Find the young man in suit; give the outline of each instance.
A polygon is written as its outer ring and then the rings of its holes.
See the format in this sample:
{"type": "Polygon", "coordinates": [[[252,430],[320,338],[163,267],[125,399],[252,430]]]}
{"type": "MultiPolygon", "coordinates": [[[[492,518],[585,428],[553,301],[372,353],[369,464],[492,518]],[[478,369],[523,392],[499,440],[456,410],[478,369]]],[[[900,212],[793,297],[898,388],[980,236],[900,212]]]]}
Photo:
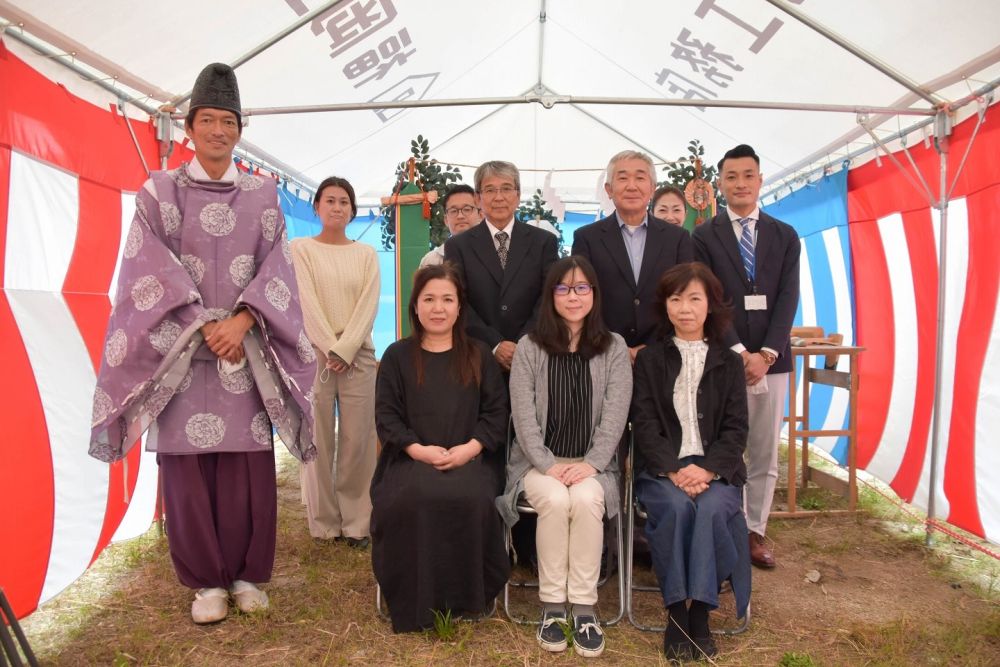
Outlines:
{"type": "Polygon", "coordinates": [[[477,201],[485,219],[464,233],[448,240],[445,245],[445,260],[456,264],[463,278],[467,294],[468,310],[466,318],[467,333],[488,343],[502,368],[509,372],[517,340],[530,330],[535,318],[543,284],[549,268],[558,258],[557,238],[549,232],[515,221],[515,215],[520,198],[519,170],[509,162],[491,161],[483,164],[476,170],[474,178],[477,201]]]}
{"type": "Polygon", "coordinates": [[[740,145],[727,152],[719,163],[719,186],[727,201],[727,207],[706,224],[699,226],[693,234],[695,257],[708,265],[719,278],[733,307],[734,317],[727,343],[743,357],[748,392],[749,436],[746,450],[748,477],[745,489],[751,560],[758,567],[771,568],[775,566],[774,556],[764,538],[778,473],[777,452],[788,386],[788,374],[793,371],[790,349],[790,332],[798,303],[800,242],[794,228],[760,211],[758,201],[762,180],[758,157],[751,146],[740,145]]]}
{"type": "Polygon", "coordinates": [[[632,361],[639,350],[654,339],[656,334],[655,297],[656,286],[661,275],[676,264],[693,261],[692,239],[687,231],[649,215],[648,207],[656,182],[652,160],[644,153],[627,150],[614,155],[608,163],[605,189],[615,206],[615,212],[601,220],[580,228],[574,235],[573,254],[586,256],[594,266],[603,294],[602,315],[609,329],[622,336],[629,347],[632,361]]]}

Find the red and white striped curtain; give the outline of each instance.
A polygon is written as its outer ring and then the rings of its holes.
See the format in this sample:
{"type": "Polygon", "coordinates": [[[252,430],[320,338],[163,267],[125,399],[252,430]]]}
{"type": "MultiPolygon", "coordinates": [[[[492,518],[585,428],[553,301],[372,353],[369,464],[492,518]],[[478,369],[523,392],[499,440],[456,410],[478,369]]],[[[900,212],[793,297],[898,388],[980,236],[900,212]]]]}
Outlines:
{"type": "MultiPolygon", "coordinates": [[[[125,464],[107,465],[87,456],[92,398],[124,233],[133,213],[134,193],[147,177],[123,117],[112,109],[98,107],[73,96],[8,52],[0,43],[0,272],[3,281],[0,296],[0,362],[4,387],[0,413],[5,435],[0,440],[0,583],[20,618],[76,580],[111,540],[126,539],[146,532],[153,520],[157,478],[155,461],[136,447],[125,464]],[[125,504],[126,483],[132,502],[125,504]]],[[[153,127],[145,122],[131,121],[148,165],[158,164],[153,127]]]]}
{"type": "MultiPolygon", "coordinates": [[[[934,490],[937,517],[996,543],[1000,541],[1000,452],[995,439],[1000,433],[1000,325],[998,293],[1000,282],[1000,120],[996,106],[989,111],[976,137],[948,208],[944,340],[936,341],[938,262],[940,215],[906,176],[886,158],[849,172],[848,199],[858,342],[868,350],[860,357],[859,466],[889,483],[902,498],[927,509],[930,492],[930,459],[935,355],[943,355],[943,365],[937,484],[934,490]]],[[[950,144],[947,181],[950,186],[972,136],[976,117],[956,126],[950,144]]],[[[940,185],[939,159],[933,148],[918,144],[910,153],[936,197],[940,185]]],[[[915,179],[905,155],[897,155],[915,179]]]]}

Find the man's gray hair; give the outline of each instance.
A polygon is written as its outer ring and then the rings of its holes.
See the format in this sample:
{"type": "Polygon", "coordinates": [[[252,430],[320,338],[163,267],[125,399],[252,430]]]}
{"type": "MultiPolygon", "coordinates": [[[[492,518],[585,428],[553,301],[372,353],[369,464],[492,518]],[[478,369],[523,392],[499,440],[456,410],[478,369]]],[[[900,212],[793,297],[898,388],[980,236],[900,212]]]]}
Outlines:
{"type": "Polygon", "coordinates": [[[482,183],[486,178],[495,177],[512,180],[519,194],[521,189],[519,171],[517,167],[512,163],[504,161],[487,161],[479,166],[476,170],[474,176],[475,189],[477,193],[481,192],[482,187],[482,183]]]}
{"type": "Polygon", "coordinates": [[[650,156],[643,152],[632,150],[624,150],[614,155],[610,160],[607,166],[606,173],[606,180],[609,184],[613,178],[614,168],[616,163],[624,160],[639,159],[647,163],[652,183],[656,183],[656,175],[653,161],[650,156]]]}

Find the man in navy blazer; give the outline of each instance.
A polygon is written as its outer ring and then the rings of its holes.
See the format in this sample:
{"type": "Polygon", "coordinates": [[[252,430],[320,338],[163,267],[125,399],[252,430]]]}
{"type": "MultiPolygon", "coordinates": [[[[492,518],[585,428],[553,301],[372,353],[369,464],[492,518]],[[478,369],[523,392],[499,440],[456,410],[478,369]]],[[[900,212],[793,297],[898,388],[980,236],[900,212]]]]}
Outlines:
{"type": "Polygon", "coordinates": [[[534,323],[544,281],[549,268],[558,258],[558,240],[549,232],[514,220],[520,197],[519,170],[510,162],[492,161],[483,164],[476,170],[474,178],[477,202],[484,215],[484,220],[460,235],[451,237],[445,244],[445,260],[455,264],[463,278],[467,296],[466,329],[470,335],[487,343],[503,369],[509,372],[517,340],[531,329],[534,323]]]}
{"type": "Polygon", "coordinates": [[[771,569],[776,563],[764,537],[778,473],[777,452],[788,387],[788,373],[793,371],[790,349],[790,333],[799,298],[799,271],[800,241],[794,228],[760,211],[758,200],[762,179],[758,157],[751,146],[743,144],[728,151],[719,163],[719,186],[727,201],[727,208],[694,231],[693,238],[696,259],[707,264],[719,278],[733,307],[733,323],[726,342],[743,357],[748,388],[749,436],[746,451],[747,462],[746,503],[752,564],[771,569]]]}
{"type": "Polygon", "coordinates": [[[628,345],[633,362],[638,351],[655,338],[657,323],[655,308],[664,304],[654,304],[657,284],[663,273],[676,264],[693,261],[693,252],[690,234],[684,229],[657,219],[648,213],[648,207],[656,182],[652,160],[644,153],[628,150],[614,155],[608,163],[605,189],[617,209],[610,216],[581,228],[574,235],[573,254],[586,256],[594,266],[602,292],[602,316],[610,330],[621,335],[628,345]]]}

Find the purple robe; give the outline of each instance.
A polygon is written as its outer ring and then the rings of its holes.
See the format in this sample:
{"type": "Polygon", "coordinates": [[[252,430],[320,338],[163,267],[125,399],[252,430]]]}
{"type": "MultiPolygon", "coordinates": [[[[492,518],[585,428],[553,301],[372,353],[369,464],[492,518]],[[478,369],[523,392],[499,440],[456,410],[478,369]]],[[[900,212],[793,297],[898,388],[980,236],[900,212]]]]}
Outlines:
{"type": "Polygon", "coordinates": [[[194,180],[186,163],[177,169],[150,174],[155,196],[146,186],[137,194],[136,211],[124,248],[116,300],[109,323],[94,400],[90,455],[107,462],[121,459],[148,428],[147,449],[164,454],[186,454],[263,451],[272,448],[272,424],[291,453],[304,462],[316,457],[312,436],[311,389],[317,357],[304,332],[296,282],[274,180],[239,173],[233,182],[194,180]],[[243,306],[256,320],[243,342],[247,365],[237,370],[226,369],[204,343],[200,329],[206,322],[224,319],[243,306]]]}

